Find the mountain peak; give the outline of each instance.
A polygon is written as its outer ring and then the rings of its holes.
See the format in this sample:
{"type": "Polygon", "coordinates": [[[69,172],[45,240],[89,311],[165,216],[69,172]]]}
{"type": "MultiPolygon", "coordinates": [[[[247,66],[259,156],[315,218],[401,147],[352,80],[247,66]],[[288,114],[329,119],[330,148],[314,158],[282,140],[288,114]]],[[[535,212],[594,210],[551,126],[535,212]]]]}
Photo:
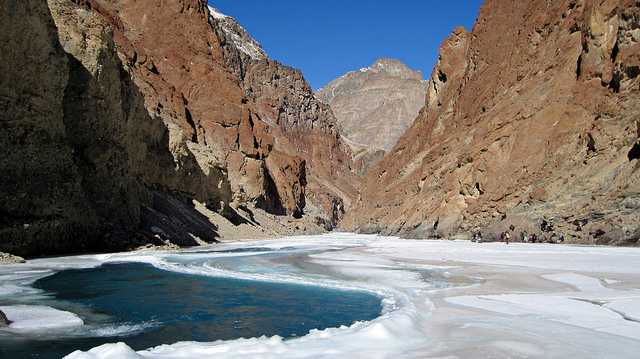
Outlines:
{"type": "Polygon", "coordinates": [[[267,55],[260,43],[253,38],[237,21],[236,19],[223,13],[216,8],[208,4],[211,22],[218,22],[228,41],[232,42],[239,51],[243,54],[250,57],[255,60],[262,60],[267,58],[267,55]]]}
{"type": "Polygon", "coordinates": [[[209,5],[208,4],[209,13],[210,11],[210,16],[216,19],[221,20],[228,18],[229,16],[224,14],[216,8],[209,5]]]}
{"type": "Polygon", "coordinates": [[[347,141],[355,155],[354,160],[363,162],[357,171],[364,172],[373,161],[380,159],[380,151],[389,151],[416,117],[424,102],[427,86],[421,72],[412,70],[399,60],[386,58],[380,58],[370,66],[356,71],[352,71],[336,79],[317,92],[316,96],[322,101],[330,105],[343,131],[342,135],[347,141]]]}
{"type": "Polygon", "coordinates": [[[401,69],[409,69],[404,63],[399,60],[390,58],[378,58],[371,66],[372,68],[389,69],[389,68],[394,69],[394,68],[401,69]]]}
{"type": "Polygon", "coordinates": [[[390,58],[378,58],[373,64],[368,67],[360,69],[360,72],[364,72],[383,73],[386,75],[394,77],[399,77],[403,79],[423,80],[423,75],[421,71],[415,71],[411,69],[405,64],[399,60],[390,58]]]}

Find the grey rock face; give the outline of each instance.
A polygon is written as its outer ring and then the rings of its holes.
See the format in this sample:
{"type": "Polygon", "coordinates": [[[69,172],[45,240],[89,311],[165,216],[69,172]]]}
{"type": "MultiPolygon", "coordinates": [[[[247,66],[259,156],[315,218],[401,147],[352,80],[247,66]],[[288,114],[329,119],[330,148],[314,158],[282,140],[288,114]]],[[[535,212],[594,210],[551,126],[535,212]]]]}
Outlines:
{"type": "Polygon", "coordinates": [[[421,72],[412,70],[399,61],[390,59],[380,59],[369,67],[348,73],[330,83],[315,94],[321,101],[330,105],[342,129],[342,134],[352,148],[356,161],[361,157],[380,158],[371,154],[381,150],[388,152],[412,123],[425,103],[427,84],[424,80],[421,72]]]}
{"type": "Polygon", "coordinates": [[[74,163],[72,148],[67,140],[64,116],[64,101],[66,88],[69,78],[69,66],[66,55],[57,42],[57,31],[45,1],[3,1],[0,5],[0,51],[3,55],[0,65],[0,102],[2,129],[0,133],[0,171],[0,244],[4,250],[22,254],[17,247],[31,247],[33,233],[38,233],[49,239],[43,245],[55,250],[66,236],[85,232],[95,220],[93,212],[86,204],[79,172],[74,163]],[[41,158],[45,152],[48,158],[41,158]]]}

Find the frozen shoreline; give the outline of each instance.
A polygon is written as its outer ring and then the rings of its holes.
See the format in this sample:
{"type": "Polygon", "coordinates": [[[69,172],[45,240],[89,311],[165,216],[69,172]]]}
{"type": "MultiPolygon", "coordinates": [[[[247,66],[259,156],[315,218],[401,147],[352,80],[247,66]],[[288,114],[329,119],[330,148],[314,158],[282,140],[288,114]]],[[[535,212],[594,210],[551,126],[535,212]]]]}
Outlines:
{"type": "MultiPolygon", "coordinates": [[[[136,353],[123,344],[107,344],[87,352],[75,352],[68,358],[172,358],[212,356],[226,358],[242,358],[365,357],[369,358],[406,357],[478,357],[478,350],[488,357],[567,357],[598,358],[603,357],[630,358],[640,351],[640,248],[589,247],[490,243],[476,244],[463,241],[415,241],[354,234],[334,233],[326,235],[231,243],[180,252],[144,252],[45,259],[0,269],[0,294],[23,290],[30,279],[29,270],[93,267],[106,262],[131,261],[149,263],[162,269],[195,274],[317,285],[371,291],[385,298],[383,315],[373,321],[357,323],[352,326],[311,332],[308,336],[285,341],[278,337],[245,339],[207,343],[184,342],[161,346],[136,353]],[[282,270],[271,270],[273,263],[260,261],[263,253],[289,247],[308,254],[282,270]],[[250,257],[252,265],[238,268],[210,265],[208,258],[235,258],[250,257]],[[424,271],[442,276],[450,285],[437,286],[432,277],[425,281],[424,271]],[[264,248],[265,252],[219,252],[225,249],[264,248]]],[[[44,276],[46,272],[33,272],[33,277],[44,276]]]]}

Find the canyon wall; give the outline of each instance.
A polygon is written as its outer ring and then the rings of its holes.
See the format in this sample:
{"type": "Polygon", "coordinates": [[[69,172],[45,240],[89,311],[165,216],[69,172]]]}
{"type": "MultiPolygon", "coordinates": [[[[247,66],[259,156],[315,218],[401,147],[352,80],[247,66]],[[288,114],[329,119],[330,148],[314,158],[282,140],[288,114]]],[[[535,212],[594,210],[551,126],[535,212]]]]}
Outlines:
{"type": "MultiPolygon", "coordinates": [[[[123,250],[147,243],[189,245],[211,242],[220,237],[221,226],[247,224],[264,228],[270,220],[278,230],[269,235],[324,231],[336,221],[332,210],[322,210],[322,190],[317,190],[317,212],[307,201],[309,176],[333,184],[343,168],[349,168],[350,159],[329,119],[323,122],[322,110],[304,108],[305,116],[296,119],[297,111],[289,119],[298,123],[271,124],[257,99],[247,95],[246,68],[240,74],[229,59],[224,37],[219,33],[204,0],[139,1],[79,0],[11,0],[2,2],[2,64],[0,80],[0,101],[3,111],[1,142],[4,154],[0,163],[0,250],[28,256],[85,251],[123,250]],[[298,148],[293,146],[299,128],[314,131],[314,142],[298,148]],[[345,158],[338,168],[333,165],[334,152],[323,152],[326,147],[345,158]]],[[[297,96],[313,96],[301,76],[282,80],[281,86],[298,88],[297,96]]],[[[287,102],[289,93],[273,93],[270,100],[287,102]]],[[[263,76],[257,68],[255,77],[263,76]]],[[[333,201],[343,201],[337,194],[333,201]]]]}
{"type": "MultiPolygon", "coordinates": [[[[190,246],[231,238],[322,232],[334,228],[424,238],[466,236],[479,230],[487,240],[504,231],[536,233],[542,240],[606,244],[638,244],[640,216],[640,6],[631,0],[486,1],[471,33],[459,28],[441,45],[439,60],[428,82],[421,112],[400,139],[379,137],[360,159],[355,137],[386,132],[398,137],[401,128],[385,114],[363,132],[356,121],[341,124],[329,106],[317,99],[299,71],[274,61],[239,23],[199,0],[20,0],[6,0],[0,6],[0,108],[2,112],[0,139],[0,250],[26,256],[75,252],[127,250],[144,244],[190,246]],[[356,172],[367,173],[363,181],[356,172]]],[[[329,103],[341,102],[324,90],[318,96],[329,103]]],[[[405,99],[392,102],[410,112],[405,99]]],[[[335,84],[335,91],[353,89],[335,84]]],[[[367,90],[363,102],[372,103],[367,90]]],[[[407,80],[421,82],[409,73],[407,80]]]]}
{"type": "Polygon", "coordinates": [[[307,195],[314,210],[309,210],[322,213],[323,224],[329,229],[334,227],[357,194],[360,178],[353,173],[350,148],[344,143],[340,136],[342,131],[330,107],[318,100],[300,71],[270,59],[257,41],[232,17],[223,14],[214,8],[210,8],[212,24],[223,41],[224,56],[228,65],[240,79],[247,98],[255,104],[255,108],[261,119],[270,125],[276,136],[275,151],[305,158],[307,167],[307,195]]]}
{"type": "Polygon", "coordinates": [[[430,78],[425,106],[413,124],[389,154],[368,173],[361,195],[341,225],[346,229],[422,238],[466,236],[473,231],[481,231],[485,239],[492,239],[500,232],[511,229],[516,239],[524,232],[537,234],[541,240],[609,244],[637,244],[640,233],[640,96],[640,5],[630,0],[593,0],[531,1],[489,0],[483,5],[472,32],[458,29],[441,45],[439,60],[430,78]]]}

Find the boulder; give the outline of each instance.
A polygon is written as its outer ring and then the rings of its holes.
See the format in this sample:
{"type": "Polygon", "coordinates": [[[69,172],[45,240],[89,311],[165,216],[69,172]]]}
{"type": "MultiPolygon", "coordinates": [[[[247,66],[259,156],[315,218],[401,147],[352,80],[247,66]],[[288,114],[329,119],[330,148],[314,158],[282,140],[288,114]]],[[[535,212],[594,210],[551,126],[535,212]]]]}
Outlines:
{"type": "Polygon", "coordinates": [[[0,252],[0,264],[10,264],[23,263],[25,262],[24,258],[7,253],[0,252]]]}

